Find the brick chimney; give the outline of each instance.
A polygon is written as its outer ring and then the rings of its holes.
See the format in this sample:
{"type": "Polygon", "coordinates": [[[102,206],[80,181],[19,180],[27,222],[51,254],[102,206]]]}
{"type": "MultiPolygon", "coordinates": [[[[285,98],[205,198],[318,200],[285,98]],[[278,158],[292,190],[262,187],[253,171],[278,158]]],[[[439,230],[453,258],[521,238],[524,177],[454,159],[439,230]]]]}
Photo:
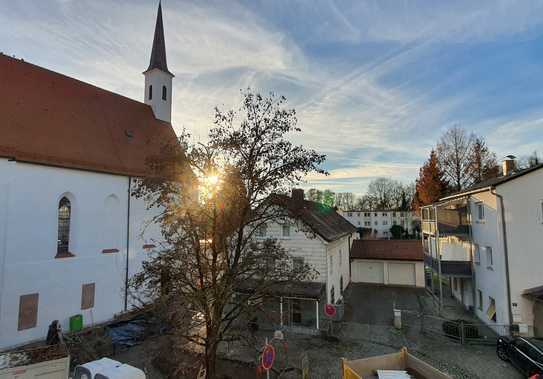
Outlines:
{"type": "Polygon", "coordinates": [[[304,198],[304,190],[302,189],[294,189],[296,188],[292,189],[291,198],[298,204],[303,204],[304,198]]]}
{"type": "Polygon", "coordinates": [[[506,176],[510,175],[515,172],[516,168],[516,157],[512,155],[508,155],[503,159],[502,164],[502,171],[504,176],[506,176]]]}

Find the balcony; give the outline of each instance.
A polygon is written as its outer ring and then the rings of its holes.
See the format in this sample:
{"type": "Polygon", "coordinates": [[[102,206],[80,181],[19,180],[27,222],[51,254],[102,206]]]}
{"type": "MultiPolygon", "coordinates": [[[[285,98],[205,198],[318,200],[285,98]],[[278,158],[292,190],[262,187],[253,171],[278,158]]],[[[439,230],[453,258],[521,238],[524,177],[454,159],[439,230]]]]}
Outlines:
{"type": "MultiPolygon", "coordinates": [[[[472,266],[470,261],[459,261],[441,260],[441,271],[442,275],[458,276],[463,277],[472,277],[472,266]]],[[[425,255],[424,259],[427,266],[432,268],[435,272],[439,272],[439,261],[431,256],[426,254],[425,255]]]]}

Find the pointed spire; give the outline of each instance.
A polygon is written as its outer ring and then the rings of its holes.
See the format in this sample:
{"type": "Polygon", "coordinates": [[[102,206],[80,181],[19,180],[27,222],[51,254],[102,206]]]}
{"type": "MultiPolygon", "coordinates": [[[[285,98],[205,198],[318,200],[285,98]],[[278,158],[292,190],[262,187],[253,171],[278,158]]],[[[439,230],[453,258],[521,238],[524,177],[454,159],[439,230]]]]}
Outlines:
{"type": "Polygon", "coordinates": [[[166,51],[164,33],[163,25],[162,14],[161,2],[159,1],[158,11],[157,16],[154,36],[152,49],[149,67],[146,71],[148,71],[156,68],[165,72],[173,76],[173,74],[167,69],[166,51]]]}

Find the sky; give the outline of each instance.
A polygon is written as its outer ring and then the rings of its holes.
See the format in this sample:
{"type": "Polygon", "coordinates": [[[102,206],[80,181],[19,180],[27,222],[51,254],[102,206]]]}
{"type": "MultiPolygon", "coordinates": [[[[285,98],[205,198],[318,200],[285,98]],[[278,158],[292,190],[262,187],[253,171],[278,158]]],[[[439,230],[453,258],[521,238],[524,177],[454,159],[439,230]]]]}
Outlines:
{"type": "MultiPolygon", "coordinates": [[[[474,1],[331,0],[201,1],[162,0],[168,67],[175,74],[173,98],[173,125],[179,133],[184,127],[198,140],[204,140],[211,125],[215,106],[225,109],[238,108],[241,89],[249,87],[263,93],[274,92],[287,97],[288,106],[296,109],[302,134],[292,140],[327,155],[325,166],[330,176],[310,176],[304,187],[328,188],[340,192],[364,193],[370,180],[383,176],[409,183],[415,180],[419,170],[442,133],[455,124],[484,137],[499,159],[511,153],[521,158],[536,151],[543,157],[543,2],[536,0],[510,1],[506,0],[474,1]]],[[[0,0],[0,51],[142,102],[144,81],[142,73],[148,66],[158,2],[154,0],[0,0]]]]}

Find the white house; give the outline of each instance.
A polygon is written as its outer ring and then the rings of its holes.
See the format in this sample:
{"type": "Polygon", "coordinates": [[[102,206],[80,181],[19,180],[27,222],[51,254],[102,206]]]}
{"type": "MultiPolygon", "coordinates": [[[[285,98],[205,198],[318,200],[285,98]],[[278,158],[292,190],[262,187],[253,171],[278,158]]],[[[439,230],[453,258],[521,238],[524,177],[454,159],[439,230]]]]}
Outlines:
{"type": "Polygon", "coordinates": [[[499,332],[509,332],[509,328],[498,325],[513,325],[513,331],[528,335],[543,336],[543,255],[541,251],[543,244],[543,164],[519,171],[514,171],[514,162],[509,156],[504,163],[505,175],[482,182],[466,190],[441,199],[439,203],[423,208],[423,241],[426,265],[437,273],[450,278],[453,295],[483,321],[499,332]]]}
{"type": "Polygon", "coordinates": [[[297,320],[303,321],[307,317],[307,321],[300,324],[318,329],[318,318],[325,304],[336,304],[342,301],[344,290],[350,282],[349,253],[353,241],[356,237],[356,229],[342,217],[332,208],[312,201],[304,200],[304,191],[300,189],[293,189],[291,197],[284,195],[272,195],[271,199],[275,205],[284,208],[287,212],[289,221],[282,223],[271,223],[260,229],[256,238],[265,238],[272,237],[278,239],[283,247],[287,249],[292,256],[295,264],[301,264],[306,263],[312,266],[318,274],[314,281],[306,283],[293,290],[289,287],[289,292],[281,293],[281,313],[291,312],[285,315],[280,315],[280,320],[286,320],[289,326],[297,326],[297,320]]]}
{"type": "Polygon", "coordinates": [[[139,102],[11,57],[0,55],[0,113],[2,117],[0,124],[0,349],[45,338],[49,324],[54,320],[59,320],[64,330],[69,329],[70,318],[81,314],[84,326],[106,321],[131,307],[124,286],[128,277],[139,270],[147,252],[161,239],[157,225],[147,225],[154,212],[147,211],[144,203],[130,194],[135,179],[147,173],[146,158],[159,152],[161,145],[176,140],[171,123],[172,74],[167,70],[161,10],[159,6],[150,64],[145,73],[145,103],[139,102]]]}
{"type": "Polygon", "coordinates": [[[366,230],[371,229],[371,233],[366,237],[377,239],[386,239],[391,238],[390,228],[394,225],[402,226],[409,234],[412,234],[414,230],[414,221],[416,217],[412,211],[391,210],[367,210],[361,209],[359,210],[339,210],[338,212],[357,228],[362,228],[366,230]]]}

